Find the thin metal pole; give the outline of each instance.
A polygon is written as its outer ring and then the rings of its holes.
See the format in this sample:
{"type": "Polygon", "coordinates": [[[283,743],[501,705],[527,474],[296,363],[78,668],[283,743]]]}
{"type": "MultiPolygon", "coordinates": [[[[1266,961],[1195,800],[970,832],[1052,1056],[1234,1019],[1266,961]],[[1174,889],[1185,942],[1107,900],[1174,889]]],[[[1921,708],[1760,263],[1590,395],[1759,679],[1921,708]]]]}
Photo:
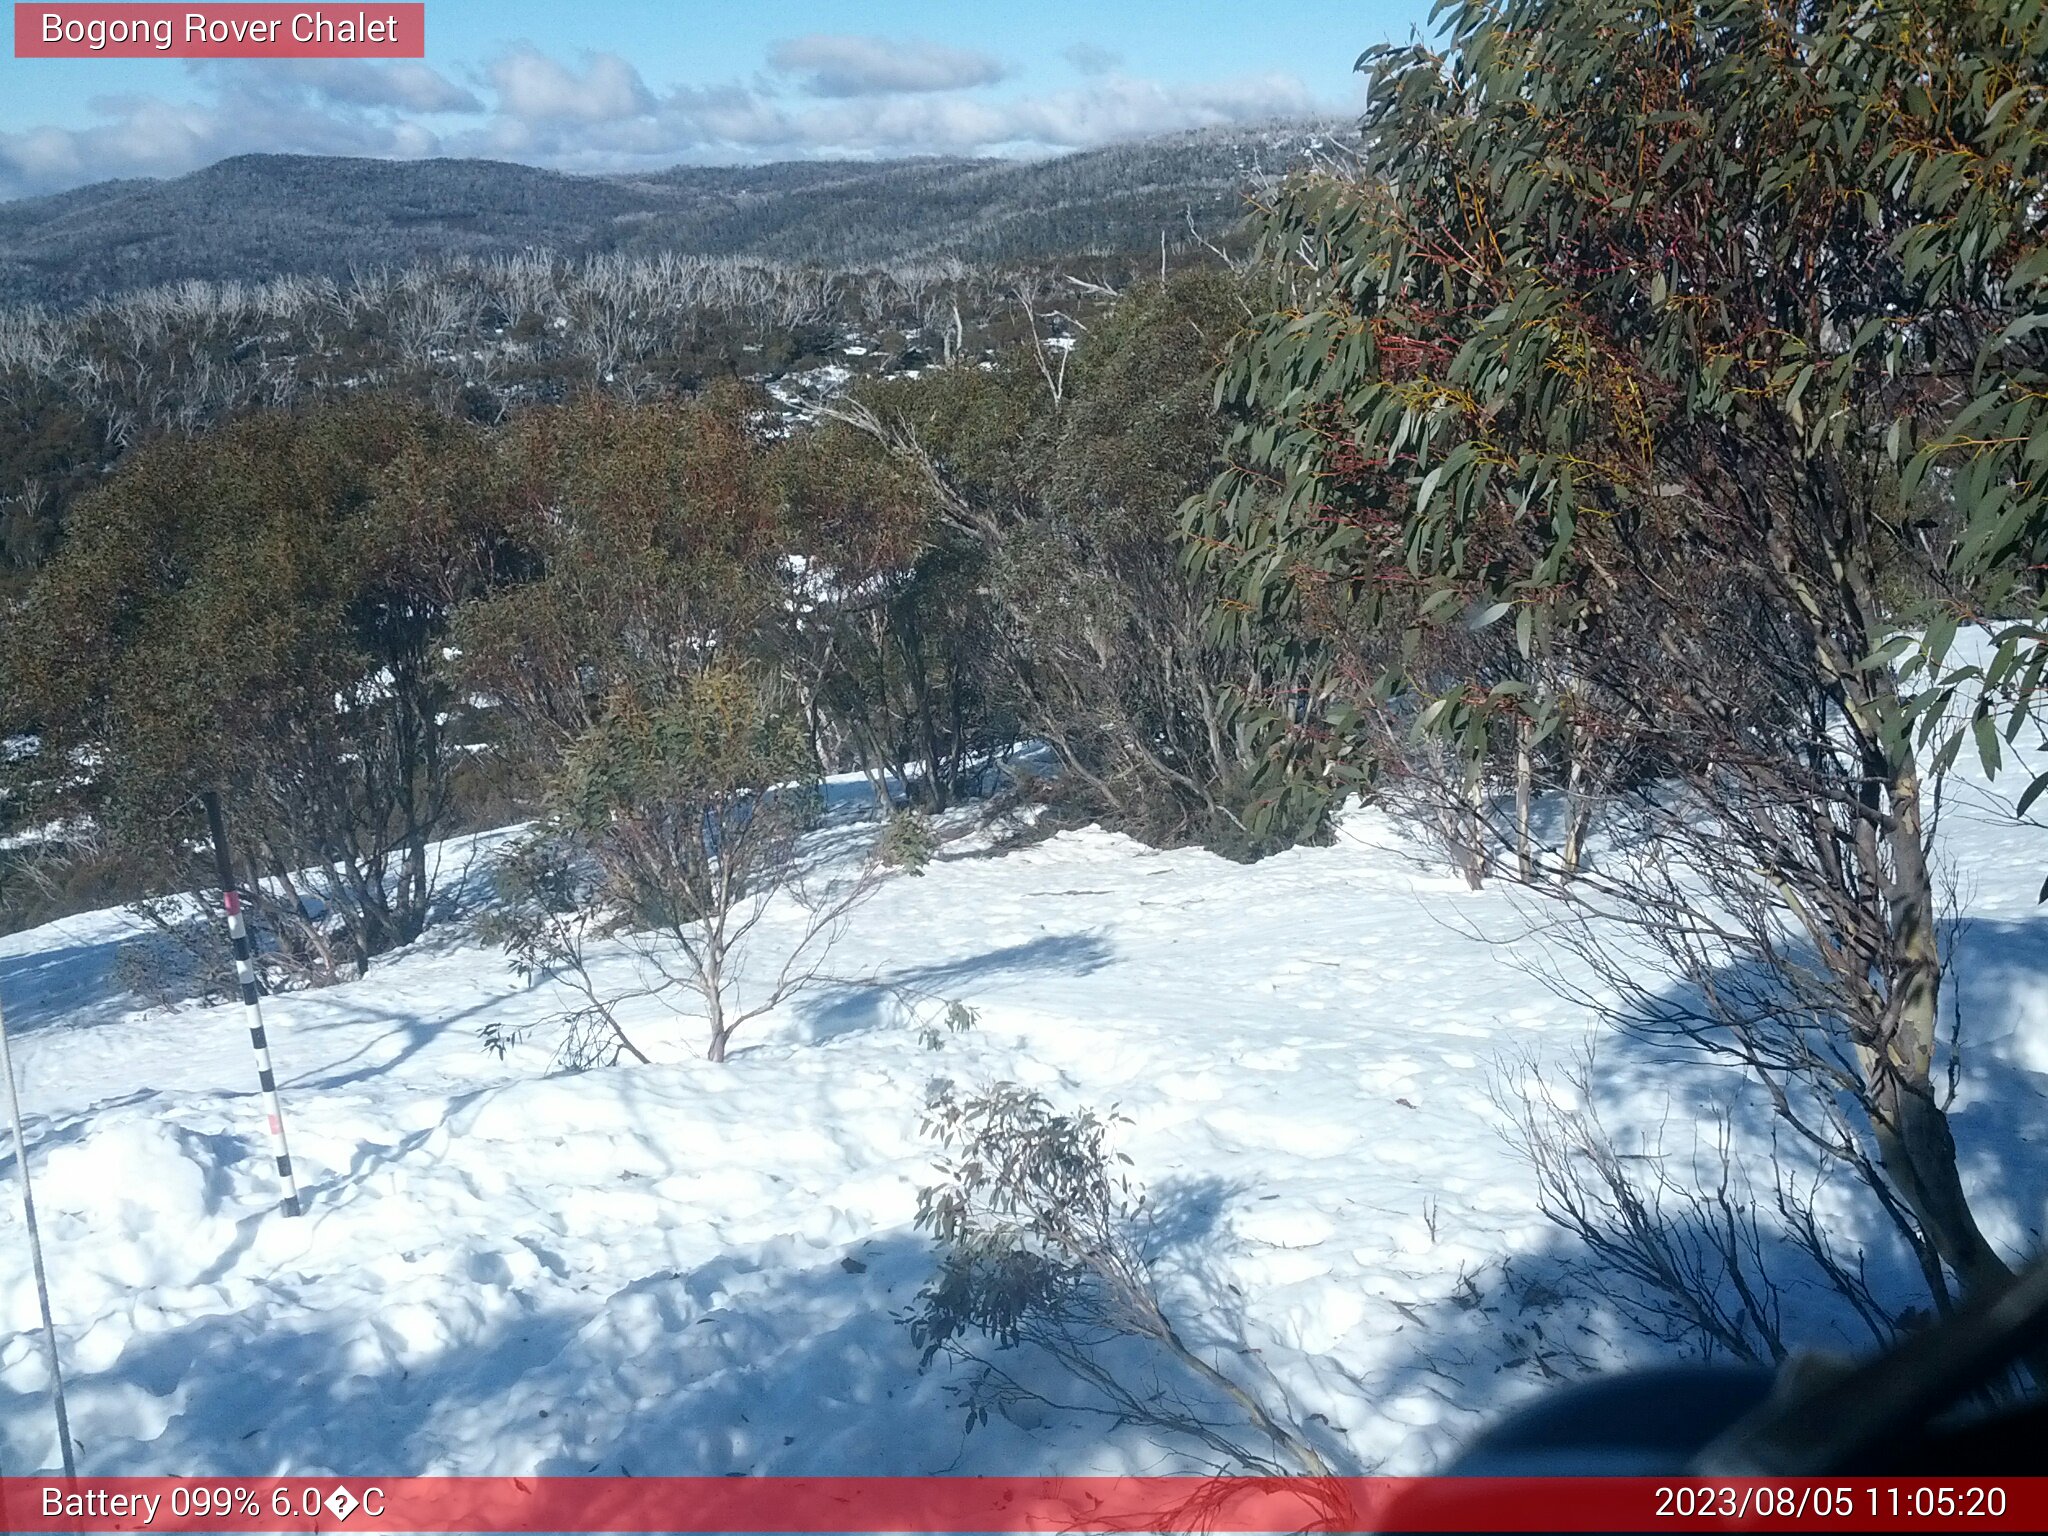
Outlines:
{"type": "Polygon", "coordinates": [[[0,1074],[5,1077],[16,1164],[35,1284],[40,1307],[63,1470],[67,1479],[76,1478],[76,1469],[56,1336],[38,1226],[33,1200],[27,1148],[13,1062],[4,1016],[4,1007],[0,1007],[0,1074]]]}
{"type": "Polygon", "coordinates": [[[303,1210],[289,1153],[281,1107],[260,1010],[253,953],[232,872],[224,820],[217,793],[207,790],[201,797],[206,812],[233,952],[237,979],[258,1068],[259,1085],[265,1097],[265,1109],[278,1172],[285,1191],[281,1207],[284,1214],[296,1218],[303,1210]]]}

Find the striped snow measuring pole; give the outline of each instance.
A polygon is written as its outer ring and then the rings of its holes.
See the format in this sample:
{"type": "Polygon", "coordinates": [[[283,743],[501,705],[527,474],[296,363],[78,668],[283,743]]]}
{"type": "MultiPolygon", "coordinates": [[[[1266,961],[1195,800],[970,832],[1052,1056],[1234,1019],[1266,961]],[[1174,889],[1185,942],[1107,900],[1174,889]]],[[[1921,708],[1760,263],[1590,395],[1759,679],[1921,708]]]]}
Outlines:
{"type": "Polygon", "coordinates": [[[281,1207],[286,1216],[300,1216],[302,1207],[288,1149],[281,1108],[261,1014],[252,949],[228,853],[224,821],[217,793],[207,790],[201,797],[206,810],[233,953],[237,980],[254,1049],[277,1168],[285,1192],[281,1207]]]}

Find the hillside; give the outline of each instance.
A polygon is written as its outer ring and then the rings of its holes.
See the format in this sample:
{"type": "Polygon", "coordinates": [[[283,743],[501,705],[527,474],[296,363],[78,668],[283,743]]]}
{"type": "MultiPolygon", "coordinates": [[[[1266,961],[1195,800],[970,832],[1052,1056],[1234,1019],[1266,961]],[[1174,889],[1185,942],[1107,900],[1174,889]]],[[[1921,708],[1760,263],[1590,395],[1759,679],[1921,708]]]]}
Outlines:
{"type": "Polygon", "coordinates": [[[1002,260],[1155,249],[1163,232],[1184,241],[1190,218],[1205,237],[1221,233],[1236,219],[1247,182],[1297,163],[1322,136],[1312,129],[1278,128],[1185,134],[1037,161],[927,159],[679,168],[655,175],[579,176],[484,160],[385,161],[290,155],[247,155],[169,181],[123,180],[0,205],[0,303],[73,304],[124,290],[189,279],[258,280],[289,274],[343,276],[355,269],[543,249],[574,255],[605,251],[756,256],[845,267],[940,255],[1002,260]]]}

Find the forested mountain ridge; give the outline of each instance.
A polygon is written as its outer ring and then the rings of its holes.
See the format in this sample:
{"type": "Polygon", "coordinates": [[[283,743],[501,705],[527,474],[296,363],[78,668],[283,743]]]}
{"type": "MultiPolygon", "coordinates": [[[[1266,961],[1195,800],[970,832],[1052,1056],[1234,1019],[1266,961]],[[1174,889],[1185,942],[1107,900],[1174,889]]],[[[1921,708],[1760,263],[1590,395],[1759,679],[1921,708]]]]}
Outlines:
{"type": "Polygon", "coordinates": [[[762,256],[839,268],[945,254],[986,261],[1129,252],[1156,247],[1163,232],[1186,240],[1190,222],[1206,238],[1236,221],[1248,183],[1299,163],[1330,135],[1310,125],[1188,133],[1034,161],[950,159],[789,162],[754,166],[683,167],[652,174],[582,176],[487,160],[390,161],[292,155],[245,155],[172,180],[116,180],[0,206],[0,303],[74,304],[126,290],[189,279],[249,280],[288,275],[344,276],[354,269],[545,249],[569,255],[603,252],[762,256]]]}

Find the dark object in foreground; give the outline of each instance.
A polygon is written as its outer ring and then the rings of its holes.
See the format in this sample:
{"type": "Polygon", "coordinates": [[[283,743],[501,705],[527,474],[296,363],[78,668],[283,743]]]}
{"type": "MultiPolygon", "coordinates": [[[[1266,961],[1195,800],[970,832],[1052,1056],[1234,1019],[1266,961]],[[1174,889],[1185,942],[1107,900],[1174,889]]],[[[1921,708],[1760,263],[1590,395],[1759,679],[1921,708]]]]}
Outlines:
{"type": "Polygon", "coordinates": [[[1999,1475],[2037,1472],[2048,1437],[2048,1396],[2042,1395],[2044,1360],[2048,1355],[2048,1259],[2042,1259],[1995,1296],[1980,1297],[1893,1348],[1860,1364],[1802,1361],[1775,1372],[1752,1366],[1686,1366],[1655,1369],[1566,1388],[1510,1414],[1479,1437],[1445,1471],[1457,1476],[1702,1474],[1733,1476],[1817,1476],[1839,1474],[1999,1475]],[[2032,1390],[2014,1395],[2013,1382],[2031,1374],[2032,1390]]]}

